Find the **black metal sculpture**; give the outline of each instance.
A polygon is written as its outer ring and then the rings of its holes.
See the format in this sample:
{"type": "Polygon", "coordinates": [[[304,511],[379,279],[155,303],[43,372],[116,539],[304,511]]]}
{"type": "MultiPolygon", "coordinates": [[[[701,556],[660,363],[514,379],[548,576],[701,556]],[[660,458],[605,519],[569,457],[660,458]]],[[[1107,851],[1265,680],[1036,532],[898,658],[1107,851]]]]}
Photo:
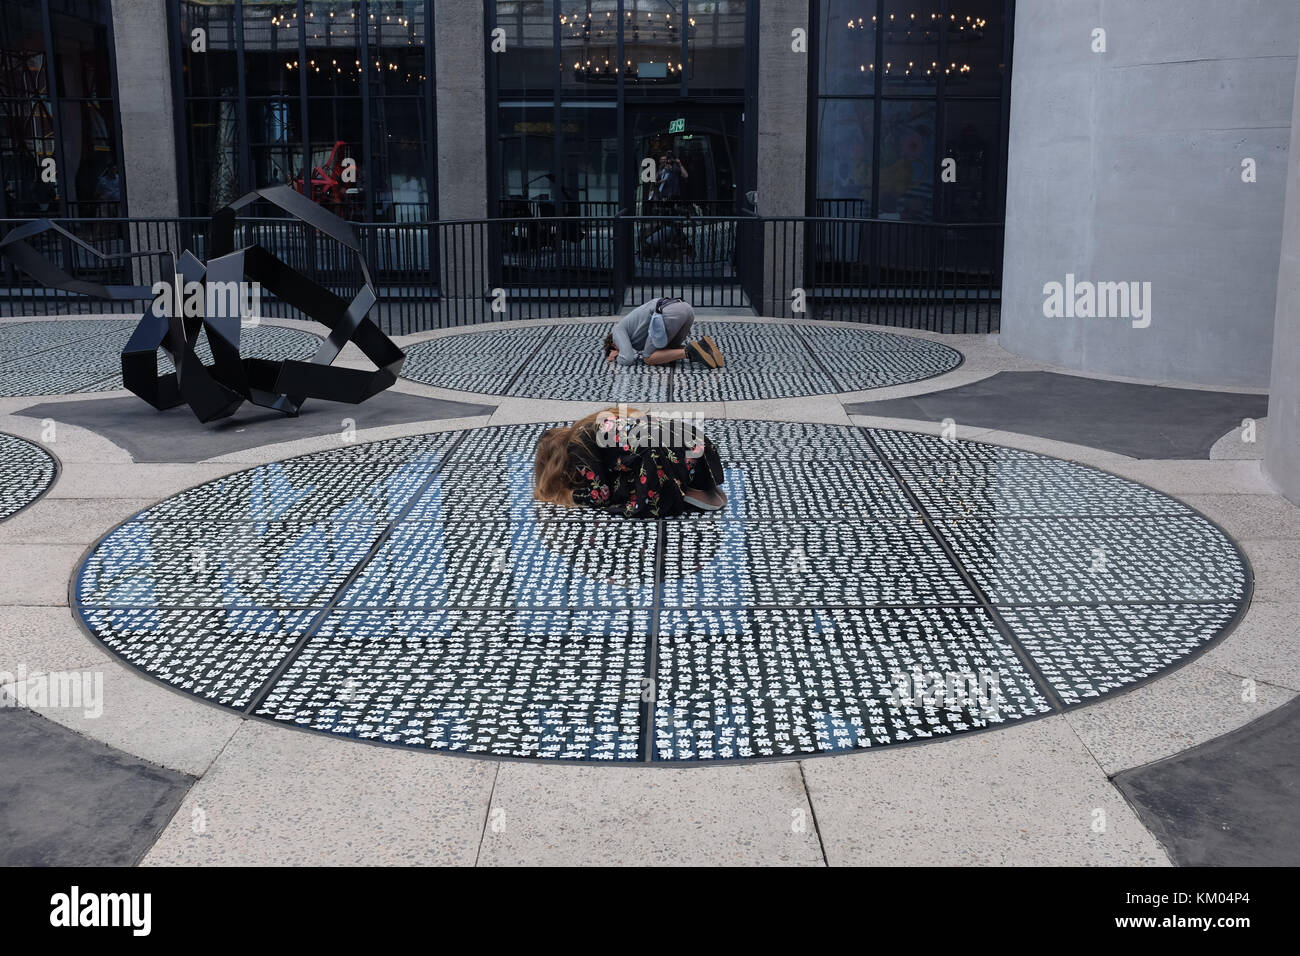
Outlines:
{"type": "Polygon", "coordinates": [[[30,244],[30,240],[47,233],[54,233],[70,244],[88,255],[105,262],[156,255],[170,255],[162,250],[150,250],[110,255],[101,252],[48,219],[38,219],[13,228],[0,239],[0,258],[7,258],[22,271],[47,287],[56,290],[115,301],[141,298],[141,291],[138,287],[101,284],[76,278],[44,256],[30,244]]]}
{"type": "MultiPolygon", "coordinates": [[[[288,186],[254,190],[215,213],[209,232],[209,261],[205,264],[188,251],[172,261],[175,289],[244,288],[253,281],[329,329],[329,334],[310,361],[247,358],[240,355],[240,314],[207,314],[203,307],[158,309],[155,301],[145,313],[120,355],[124,386],[160,411],[184,403],[205,423],[231,416],[244,401],[295,415],[308,397],[357,404],[394,384],[406,356],[367,315],[378,301],[361,246],[349,225],[288,186]],[[235,224],[239,212],[258,200],[266,201],[353,253],[363,278],[361,289],[348,301],[288,265],[260,244],[235,249],[235,224]],[[350,341],[376,366],[373,371],[333,367],[331,363],[350,341]],[[214,360],[206,366],[194,352],[200,331],[205,331],[214,360]],[[175,370],[159,376],[157,352],[160,347],[171,356],[175,370]]],[[[75,278],[37,252],[26,240],[51,229],[100,259],[110,259],[46,219],[13,229],[0,243],[0,252],[48,288],[118,300],[140,297],[140,289],[99,285],[75,278]]],[[[205,304],[210,298],[202,293],[196,300],[205,304]]]]}

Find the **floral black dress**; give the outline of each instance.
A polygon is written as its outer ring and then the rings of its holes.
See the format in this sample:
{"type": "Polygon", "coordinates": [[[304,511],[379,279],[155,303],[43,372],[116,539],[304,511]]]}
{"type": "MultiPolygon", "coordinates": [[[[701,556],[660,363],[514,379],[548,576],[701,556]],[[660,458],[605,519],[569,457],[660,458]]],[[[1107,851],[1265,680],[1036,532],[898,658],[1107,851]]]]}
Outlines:
{"type": "Polygon", "coordinates": [[[610,419],[590,425],[578,432],[569,450],[570,465],[577,471],[577,483],[573,495],[575,503],[627,517],[652,518],[675,516],[688,510],[683,493],[691,487],[705,492],[721,485],[724,474],[718,450],[702,431],[675,419],[666,424],[649,416],[629,419],[610,419]]]}

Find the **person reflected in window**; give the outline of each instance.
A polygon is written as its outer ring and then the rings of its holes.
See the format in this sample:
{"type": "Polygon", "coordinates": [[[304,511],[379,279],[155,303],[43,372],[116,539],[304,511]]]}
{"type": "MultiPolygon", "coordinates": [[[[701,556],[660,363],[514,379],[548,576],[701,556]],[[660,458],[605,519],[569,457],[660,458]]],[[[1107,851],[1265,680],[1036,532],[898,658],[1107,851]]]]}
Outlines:
{"type": "Polygon", "coordinates": [[[685,181],[689,176],[681,161],[670,154],[664,154],[660,159],[660,166],[658,176],[658,186],[659,198],[669,204],[676,204],[681,200],[685,181]]]}

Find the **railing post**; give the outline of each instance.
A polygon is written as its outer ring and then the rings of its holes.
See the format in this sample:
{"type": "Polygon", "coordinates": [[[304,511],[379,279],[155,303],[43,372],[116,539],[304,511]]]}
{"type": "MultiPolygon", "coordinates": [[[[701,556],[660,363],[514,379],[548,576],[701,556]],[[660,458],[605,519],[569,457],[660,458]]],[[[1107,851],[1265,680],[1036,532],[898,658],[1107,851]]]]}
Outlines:
{"type": "Polygon", "coordinates": [[[764,221],[772,228],[764,228],[763,271],[764,283],[759,314],[764,316],[787,317],[791,314],[791,292],[802,280],[804,255],[802,245],[803,221],[796,219],[769,219],[764,221]]]}
{"type": "Polygon", "coordinates": [[[631,280],[631,273],[635,252],[634,221],[626,216],[626,208],[617,211],[614,219],[612,253],[614,272],[612,314],[617,315],[622,309],[627,289],[631,280]]]}

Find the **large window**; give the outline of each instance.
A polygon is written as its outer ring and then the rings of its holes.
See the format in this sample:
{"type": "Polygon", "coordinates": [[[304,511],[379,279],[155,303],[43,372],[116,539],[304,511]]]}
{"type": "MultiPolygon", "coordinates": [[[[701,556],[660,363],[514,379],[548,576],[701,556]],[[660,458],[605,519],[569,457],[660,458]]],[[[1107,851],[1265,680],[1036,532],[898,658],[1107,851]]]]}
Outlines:
{"type": "Polygon", "coordinates": [[[434,173],[432,51],[426,44],[432,25],[430,0],[300,0],[288,3],[265,0],[175,0],[185,126],[188,137],[184,179],[190,213],[206,215],[249,189],[287,183],[344,218],[387,221],[423,221],[431,217],[434,173]]]}
{"type": "Polygon", "coordinates": [[[748,3],[693,0],[501,0],[491,5],[491,25],[505,31],[506,51],[492,57],[489,124],[494,136],[492,210],[507,215],[577,213],[603,215],[638,204],[637,173],[645,156],[670,153],[689,165],[698,157],[719,155],[727,178],[710,176],[712,165],[689,182],[702,209],[731,212],[738,198],[736,145],[747,82],[746,37],[748,3]],[[691,111],[705,105],[712,109],[707,122],[691,111]]]}
{"type": "Polygon", "coordinates": [[[1009,93],[1008,56],[1013,3],[1009,0],[818,0],[817,7],[814,214],[914,221],[993,222],[1002,219],[1005,187],[1005,109],[1009,93]]]}
{"type": "Polygon", "coordinates": [[[0,7],[0,178],[3,182],[0,217],[114,217],[126,214],[119,135],[110,9],[107,0],[6,0],[0,7]]]}

